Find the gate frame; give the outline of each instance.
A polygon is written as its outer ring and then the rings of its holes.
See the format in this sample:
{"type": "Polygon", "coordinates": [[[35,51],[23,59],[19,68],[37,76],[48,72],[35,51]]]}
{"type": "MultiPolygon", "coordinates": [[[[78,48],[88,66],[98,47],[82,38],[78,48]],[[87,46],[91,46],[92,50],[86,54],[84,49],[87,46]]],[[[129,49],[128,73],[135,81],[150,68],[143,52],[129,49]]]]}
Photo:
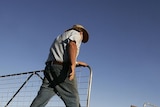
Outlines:
{"type": "MultiPolygon", "coordinates": [[[[37,75],[42,81],[44,79],[37,73],[44,72],[44,70],[40,70],[38,71],[34,71],[21,73],[6,75],[0,76],[0,78],[9,77],[10,76],[14,76],[23,75],[30,74],[28,77],[20,87],[15,93],[12,97],[7,103],[5,106],[6,107],[10,104],[10,103],[16,96],[25,85],[30,79],[33,75],[37,75]]],[[[93,75],[92,70],[90,66],[87,66],[87,67],[89,70],[90,75],[89,76],[88,86],[87,99],[86,107],[89,107],[90,105],[90,99],[91,93],[92,81],[92,77],[93,75]]],[[[82,66],[77,66],[80,67],[82,66]]]]}

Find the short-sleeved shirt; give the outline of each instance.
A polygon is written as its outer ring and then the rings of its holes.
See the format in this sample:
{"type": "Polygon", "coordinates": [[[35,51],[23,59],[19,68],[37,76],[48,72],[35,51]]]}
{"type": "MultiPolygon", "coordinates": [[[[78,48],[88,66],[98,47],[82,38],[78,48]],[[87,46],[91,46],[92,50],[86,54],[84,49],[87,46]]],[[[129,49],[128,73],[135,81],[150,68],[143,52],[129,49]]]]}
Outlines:
{"type": "Polygon", "coordinates": [[[81,37],[79,32],[75,30],[70,30],[68,31],[67,31],[57,37],[52,44],[50,48],[50,52],[48,57],[47,62],[49,61],[53,61],[68,62],[69,60],[68,53],[66,47],[67,49],[67,45],[70,41],[74,41],[76,42],[77,50],[77,56],[78,56],[80,48],[81,42],[81,37]]]}

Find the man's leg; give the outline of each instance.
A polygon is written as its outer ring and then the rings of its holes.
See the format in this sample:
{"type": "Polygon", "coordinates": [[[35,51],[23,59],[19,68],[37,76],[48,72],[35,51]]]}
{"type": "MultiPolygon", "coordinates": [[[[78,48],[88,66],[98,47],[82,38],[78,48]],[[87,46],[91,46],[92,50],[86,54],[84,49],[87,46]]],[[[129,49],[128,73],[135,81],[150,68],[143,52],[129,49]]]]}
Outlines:
{"type": "Polygon", "coordinates": [[[76,78],[75,76],[74,80],[71,81],[67,78],[64,83],[62,83],[56,86],[56,88],[61,98],[64,102],[66,106],[67,107],[80,107],[80,104],[78,91],[77,86],[76,78]]]}
{"type": "Polygon", "coordinates": [[[68,77],[69,73],[68,69],[69,71],[69,69],[68,65],[62,65],[64,66],[53,64],[55,65],[50,66],[52,67],[51,74],[53,74],[53,76],[57,84],[55,85],[53,85],[53,86],[58,94],[59,94],[61,98],[64,102],[66,106],[67,107],[80,107],[79,104],[80,106],[79,101],[79,96],[77,86],[76,74],[75,77],[71,82],[68,77]]]}
{"type": "Polygon", "coordinates": [[[49,88],[41,87],[36,97],[33,101],[30,107],[45,107],[45,106],[51,98],[51,97],[55,95],[55,93],[53,89],[52,90],[49,88]]]}

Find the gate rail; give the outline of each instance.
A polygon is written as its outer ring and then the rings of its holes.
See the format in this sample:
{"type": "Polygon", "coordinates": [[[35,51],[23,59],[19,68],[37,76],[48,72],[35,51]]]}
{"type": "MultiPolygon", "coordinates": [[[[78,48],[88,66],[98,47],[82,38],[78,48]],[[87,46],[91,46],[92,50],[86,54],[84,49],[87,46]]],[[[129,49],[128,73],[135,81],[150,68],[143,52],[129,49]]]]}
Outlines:
{"type": "MultiPolygon", "coordinates": [[[[43,76],[42,74],[44,70],[39,70],[41,71],[36,71],[28,72],[13,74],[0,76],[0,81],[3,77],[4,80],[4,78],[8,78],[24,75],[29,75],[22,84],[23,85],[18,86],[20,87],[18,88],[17,89],[13,94],[11,98],[6,98],[9,99],[9,100],[2,102],[6,104],[2,105],[5,107],[9,107],[10,105],[16,97],[22,90],[33,76],[37,75],[40,79],[41,80],[43,80],[43,76]]],[[[91,92],[92,80],[92,70],[90,66],[87,66],[87,67],[89,70],[89,75],[87,76],[81,76],[77,75],[80,76],[77,78],[86,78],[86,77],[88,78],[87,82],[82,81],[84,82],[79,82],[79,84],[84,84],[84,83],[86,84],[87,83],[87,88],[86,86],[87,91],[86,98],[87,96],[86,101],[87,99],[86,103],[86,107],[89,107],[90,105],[90,96],[91,92]]],[[[6,90],[2,88],[4,87],[2,86],[6,83],[2,84],[0,84],[0,107],[1,105],[1,103],[4,98],[5,100],[5,97],[1,96],[1,92],[2,94],[1,90],[6,90]]],[[[80,68],[82,67],[78,67],[76,68],[80,68]]],[[[84,71],[80,71],[78,72],[82,72],[84,71]]],[[[13,85],[12,83],[11,85],[13,85]]]]}

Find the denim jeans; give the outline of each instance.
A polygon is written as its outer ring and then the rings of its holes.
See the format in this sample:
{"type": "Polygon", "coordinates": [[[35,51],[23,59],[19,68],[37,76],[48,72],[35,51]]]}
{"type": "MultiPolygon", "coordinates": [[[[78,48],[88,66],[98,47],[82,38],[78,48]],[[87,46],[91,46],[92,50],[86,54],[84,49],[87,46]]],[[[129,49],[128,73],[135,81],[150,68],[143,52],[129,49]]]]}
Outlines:
{"type": "Polygon", "coordinates": [[[58,94],[63,101],[66,106],[67,107],[80,107],[79,97],[78,93],[77,84],[76,75],[75,77],[71,82],[68,77],[69,71],[69,66],[67,65],[59,65],[53,64],[55,65],[47,64],[44,73],[44,79],[39,91],[36,97],[33,101],[30,107],[45,107],[45,106],[49,101],[55,94],[58,94]]]}

